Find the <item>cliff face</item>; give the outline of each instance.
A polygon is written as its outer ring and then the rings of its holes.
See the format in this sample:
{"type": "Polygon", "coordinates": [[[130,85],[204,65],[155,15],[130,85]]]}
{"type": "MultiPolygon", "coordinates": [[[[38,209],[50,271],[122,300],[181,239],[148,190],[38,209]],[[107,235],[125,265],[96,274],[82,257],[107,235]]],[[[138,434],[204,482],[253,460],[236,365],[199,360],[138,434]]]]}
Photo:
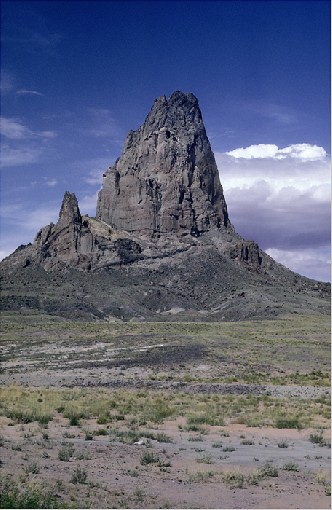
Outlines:
{"type": "Polygon", "coordinates": [[[105,174],[102,189],[99,194],[97,209],[97,218],[116,228],[132,232],[154,235],[172,233],[198,236],[212,227],[231,229],[224,197],[215,160],[206,133],[197,99],[194,95],[175,92],[167,99],[163,96],[156,100],[143,125],[136,131],[132,131],[128,134],[122,155],[105,174]]]}

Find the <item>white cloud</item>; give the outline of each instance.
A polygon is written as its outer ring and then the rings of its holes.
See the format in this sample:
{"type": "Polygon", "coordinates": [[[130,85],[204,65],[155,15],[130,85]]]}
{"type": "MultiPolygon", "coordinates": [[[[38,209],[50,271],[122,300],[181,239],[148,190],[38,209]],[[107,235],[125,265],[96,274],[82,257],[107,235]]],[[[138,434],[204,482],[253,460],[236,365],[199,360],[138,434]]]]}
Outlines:
{"type": "Polygon", "coordinates": [[[12,118],[0,117],[0,130],[1,136],[13,140],[20,140],[29,138],[33,136],[33,132],[28,128],[22,124],[20,120],[12,118]]]}
{"type": "Polygon", "coordinates": [[[215,153],[231,221],[237,230],[243,237],[254,240],[277,260],[294,270],[311,277],[329,280],[330,274],[326,261],[326,256],[322,257],[322,251],[330,249],[330,202],[331,188],[330,161],[324,149],[315,145],[303,144],[291,145],[282,150],[273,144],[269,145],[261,144],[244,149],[240,148],[228,153],[215,153]]]}
{"type": "Polygon", "coordinates": [[[49,139],[53,139],[57,137],[57,133],[53,131],[45,130],[47,131],[41,131],[36,133],[37,136],[42,138],[49,139]]]}
{"type": "Polygon", "coordinates": [[[57,185],[58,183],[59,182],[55,179],[49,179],[51,180],[46,180],[45,184],[49,187],[53,187],[57,185]]]}
{"type": "Polygon", "coordinates": [[[24,140],[34,138],[44,138],[48,139],[56,137],[56,132],[47,130],[45,131],[33,131],[29,128],[23,124],[23,123],[20,119],[3,117],[3,115],[0,119],[0,135],[10,140],[24,140]]]}
{"type": "Polygon", "coordinates": [[[326,157],[326,152],[323,147],[302,143],[304,144],[293,144],[287,147],[279,149],[277,145],[273,144],[264,144],[252,145],[245,148],[238,148],[226,153],[226,155],[230,156],[236,159],[264,159],[269,158],[278,159],[294,158],[303,161],[315,161],[324,160],[326,157]]]}
{"type": "Polygon", "coordinates": [[[330,253],[326,250],[317,250],[308,248],[306,251],[296,250],[288,250],[268,249],[267,252],[271,257],[287,267],[291,267],[295,272],[305,274],[310,274],[310,277],[317,280],[326,281],[329,279],[327,277],[330,272],[330,253]]]}
{"type": "Polygon", "coordinates": [[[1,150],[0,159],[0,163],[2,167],[11,167],[28,164],[35,163],[39,160],[42,153],[42,148],[30,147],[12,148],[7,145],[3,145],[1,150]]]}
{"type": "Polygon", "coordinates": [[[38,162],[45,151],[45,147],[50,141],[58,135],[53,131],[48,130],[42,131],[34,131],[25,125],[22,120],[15,118],[0,117],[0,132],[2,137],[6,139],[6,143],[2,144],[0,159],[2,167],[10,167],[34,163],[38,162]]]}

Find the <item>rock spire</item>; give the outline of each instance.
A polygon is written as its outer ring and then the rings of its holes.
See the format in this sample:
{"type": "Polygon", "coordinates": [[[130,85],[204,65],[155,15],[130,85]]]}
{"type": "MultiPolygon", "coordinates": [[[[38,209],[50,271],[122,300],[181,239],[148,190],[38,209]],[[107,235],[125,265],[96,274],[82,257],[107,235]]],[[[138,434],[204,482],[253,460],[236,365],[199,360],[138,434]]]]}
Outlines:
{"type": "Polygon", "coordinates": [[[174,92],[167,100],[165,96],[156,99],[153,106],[144,123],[138,130],[129,132],[125,144],[123,152],[116,162],[104,175],[103,185],[99,195],[97,207],[97,218],[118,229],[150,235],[173,233],[198,236],[212,227],[223,228],[232,228],[228,217],[227,208],[214,156],[207,136],[197,98],[191,93],[174,92]]]}

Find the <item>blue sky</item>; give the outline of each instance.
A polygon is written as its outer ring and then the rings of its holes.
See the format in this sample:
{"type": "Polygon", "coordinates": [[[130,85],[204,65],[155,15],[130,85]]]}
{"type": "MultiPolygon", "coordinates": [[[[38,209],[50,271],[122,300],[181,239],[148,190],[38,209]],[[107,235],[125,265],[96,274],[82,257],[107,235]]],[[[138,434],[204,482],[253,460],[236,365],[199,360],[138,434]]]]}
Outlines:
{"type": "Polygon", "coordinates": [[[256,240],[264,250],[292,269],[313,278],[330,280],[330,1],[171,1],[163,2],[126,1],[2,2],[1,121],[2,144],[1,149],[2,168],[1,189],[2,222],[1,227],[1,256],[6,256],[20,244],[32,241],[38,229],[57,218],[64,191],[68,190],[77,194],[82,212],[93,215],[102,172],[120,155],[127,132],[142,124],[155,98],[180,90],[193,93],[198,97],[207,131],[218,165],[231,220],[240,234],[247,238],[256,240]]]}

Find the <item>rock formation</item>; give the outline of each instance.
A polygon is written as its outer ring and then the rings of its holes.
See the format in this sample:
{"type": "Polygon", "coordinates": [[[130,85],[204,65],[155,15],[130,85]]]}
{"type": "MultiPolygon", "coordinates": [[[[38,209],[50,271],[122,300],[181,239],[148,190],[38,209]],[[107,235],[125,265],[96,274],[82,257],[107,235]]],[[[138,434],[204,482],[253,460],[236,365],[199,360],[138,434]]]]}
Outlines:
{"type": "Polygon", "coordinates": [[[190,234],[198,236],[212,227],[231,227],[216,163],[206,133],[197,99],[194,95],[175,91],[167,101],[165,95],[156,100],[143,125],[136,131],[132,131],[128,134],[123,152],[114,165],[105,173],[102,189],[99,194],[97,209],[97,218],[118,229],[149,235],[175,233],[183,235],[190,234]]]}
{"type": "Polygon", "coordinates": [[[127,136],[123,152],[114,165],[106,171],[98,199],[96,219],[81,214],[75,194],[65,193],[57,223],[41,228],[32,244],[21,246],[0,264],[3,308],[16,310],[22,307],[66,315],[131,320],[236,320],[255,317],[269,317],[284,313],[303,313],[309,310],[328,314],[330,286],[295,274],[276,262],[259,248],[255,242],[245,240],[236,233],[230,221],[216,163],[207,137],[197,99],[191,94],[176,92],[167,99],[163,97],[156,100],[143,125],[127,136]]]}

